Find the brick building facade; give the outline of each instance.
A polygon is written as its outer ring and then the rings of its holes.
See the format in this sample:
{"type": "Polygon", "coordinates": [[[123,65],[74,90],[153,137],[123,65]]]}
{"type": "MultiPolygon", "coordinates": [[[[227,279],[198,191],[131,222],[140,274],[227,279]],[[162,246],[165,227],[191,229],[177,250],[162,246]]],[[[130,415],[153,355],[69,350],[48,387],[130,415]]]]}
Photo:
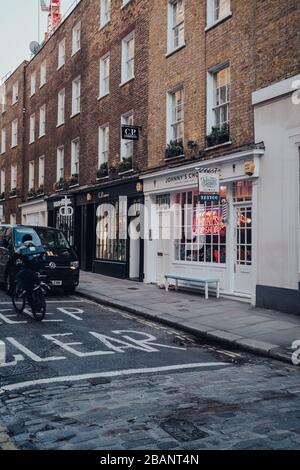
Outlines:
{"type": "MultiPolygon", "coordinates": [[[[6,223],[15,213],[17,222],[50,224],[67,230],[80,255],[83,268],[118,276],[143,279],[149,282],[159,282],[164,271],[171,269],[221,277],[222,290],[250,297],[255,281],[253,275],[256,255],[254,227],[245,225],[241,234],[244,242],[237,247],[235,236],[237,232],[236,216],[255,222],[260,164],[264,153],[264,145],[256,142],[254,131],[254,116],[251,96],[254,91],[299,73],[299,22],[300,6],[297,0],[252,1],[240,0],[115,0],[107,1],[82,0],[28,64],[24,63],[6,82],[7,96],[22,69],[24,74],[22,101],[12,107],[7,99],[7,111],[0,116],[0,130],[3,125],[9,128],[15,112],[24,126],[19,126],[18,132],[23,132],[25,146],[18,149],[20,198],[2,201],[6,223]],[[115,209],[113,226],[128,226],[139,214],[144,195],[148,206],[158,201],[165,210],[172,202],[195,201],[194,214],[188,225],[194,229],[193,237],[186,236],[166,242],[121,240],[118,232],[112,241],[105,204],[111,203],[115,209]],[[224,208],[226,203],[228,219],[218,220],[222,207],[207,209],[222,226],[217,238],[212,236],[216,227],[211,227],[210,239],[201,244],[203,216],[197,212],[197,171],[208,167],[220,170],[224,208]],[[140,140],[133,143],[121,139],[121,124],[140,126],[140,140]],[[65,195],[74,214],[67,221],[60,218],[59,207],[65,195]],[[126,207],[119,201],[119,195],[128,197],[126,207]],[[252,174],[246,174],[245,165],[252,168],[252,174]],[[240,270],[240,280],[236,275],[236,269],[240,270]],[[236,249],[240,254],[236,264],[236,249]]],[[[0,164],[9,167],[17,156],[12,148],[0,164]]]]}

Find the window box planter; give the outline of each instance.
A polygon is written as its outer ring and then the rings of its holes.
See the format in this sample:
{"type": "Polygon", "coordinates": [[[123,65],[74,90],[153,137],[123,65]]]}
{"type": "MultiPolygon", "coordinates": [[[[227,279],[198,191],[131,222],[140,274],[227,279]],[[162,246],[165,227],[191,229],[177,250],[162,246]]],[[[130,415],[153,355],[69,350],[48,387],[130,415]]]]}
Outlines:
{"type": "Polygon", "coordinates": [[[72,175],[68,181],[67,184],[70,186],[74,186],[78,184],[79,182],[79,175],[77,174],[72,174],[72,175]]]}
{"type": "Polygon", "coordinates": [[[225,143],[229,141],[229,127],[227,124],[220,127],[216,126],[212,127],[212,132],[207,137],[207,147],[212,147],[225,143]]]}
{"type": "Polygon", "coordinates": [[[108,176],[108,162],[103,162],[105,163],[102,163],[97,171],[97,178],[102,178],[108,176]]]}
{"type": "Polygon", "coordinates": [[[9,192],[9,197],[15,197],[17,194],[17,190],[18,189],[14,188],[9,192]]]}
{"type": "Polygon", "coordinates": [[[165,158],[168,159],[182,156],[184,155],[184,151],[182,139],[177,141],[170,141],[165,151],[165,158]]]}
{"type": "Polygon", "coordinates": [[[123,173],[129,171],[133,169],[132,162],[132,157],[127,157],[129,158],[123,158],[121,162],[118,165],[118,171],[119,173],[123,173]]]}
{"type": "Polygon", "coordinates": [[[28,199],[36,197],[36,193],[34,189],[35,188],[31,188],[28,193],[27,196],[28,199]]]}
{"type": "Polygon", "coordinates": [[[36,192],[38,194],[36,195],[40,195],[44,194],[44,185],[40,185],[36,192]]]}
{"type": "Polygon", "coordinates": [[[66,182],[63,178],[59,178],[61,179],[55,183],[55,190],[58,191],[64,189],[68,189],[68,185],[69,187],[67,180],[66,182]]]}
{"type": "Polygon", "coordinates": [[[3,193],[0,193],[0,200],[4,200],[5,198],[5,192],[1,192],[3,193]]]}

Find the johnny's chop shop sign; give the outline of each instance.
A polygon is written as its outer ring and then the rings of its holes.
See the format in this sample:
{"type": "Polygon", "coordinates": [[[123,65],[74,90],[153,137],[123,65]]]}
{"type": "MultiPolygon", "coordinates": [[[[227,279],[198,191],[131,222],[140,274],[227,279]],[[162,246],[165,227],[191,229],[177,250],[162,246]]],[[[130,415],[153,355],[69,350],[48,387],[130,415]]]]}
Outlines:
{"type": "Polygon", "coordinates": [[[220,190],[219,171],[216,167],[215,169],[209,168],[201,168],[199,171],[199,198],[200,202],[214,201],[218,202],[220,198],[220,190]]]}

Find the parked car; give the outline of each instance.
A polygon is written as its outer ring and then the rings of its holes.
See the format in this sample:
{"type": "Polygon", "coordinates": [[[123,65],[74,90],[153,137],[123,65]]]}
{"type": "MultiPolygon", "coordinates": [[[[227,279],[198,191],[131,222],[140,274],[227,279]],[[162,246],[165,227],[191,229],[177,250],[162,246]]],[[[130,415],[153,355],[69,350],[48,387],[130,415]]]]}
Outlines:
{"type": "Polygon", "coordinates": [[[22,239],[25,234],[31,234],[34,245],[43,245],[46,251],[46,257],[42,267],[45,271],[48,277],[48,281],[51,287],[62,287],[67,294],[75,293],[74,292],[79,283],[79,261],[75,251],[70,245],[63,232],[57,229],[48,227],[17,225],[6,225],[0,225],[0,282],[4,283],[6,292],[10,291],[12,276],[14,276],[13,263],[13,257],[15,252],[22,244],[22,239]]]}

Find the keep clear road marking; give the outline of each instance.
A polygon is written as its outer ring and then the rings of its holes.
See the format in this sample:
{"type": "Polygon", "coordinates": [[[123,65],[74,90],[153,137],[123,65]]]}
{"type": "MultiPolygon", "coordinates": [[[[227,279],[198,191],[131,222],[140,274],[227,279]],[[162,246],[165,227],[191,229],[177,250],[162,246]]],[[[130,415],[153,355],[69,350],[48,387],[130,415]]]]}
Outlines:
{"type": "Polygon", "coordinates": [[[179,370],[198,369],[212,367],[227,367],[233,365],[229,363],[217,362],[210,362],[206,363],[183,364],[150,368],[132,369],[94,373],[78,375],[55,377],[24,382],[3,386],[0,389],[0,393],[4,393],[6,391],[11,391],[38,385],[65,382],[72,382],[97,378],[103,378],[123,376],[137,375],[172,371],[179,370]]]}

